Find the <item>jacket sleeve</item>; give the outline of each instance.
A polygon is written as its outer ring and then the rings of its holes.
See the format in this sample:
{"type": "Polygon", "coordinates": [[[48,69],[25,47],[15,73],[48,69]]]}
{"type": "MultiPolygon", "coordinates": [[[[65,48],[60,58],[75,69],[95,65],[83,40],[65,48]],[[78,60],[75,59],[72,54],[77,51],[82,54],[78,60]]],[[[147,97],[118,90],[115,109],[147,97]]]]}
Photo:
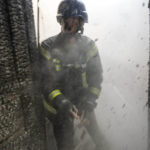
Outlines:
{"type": "Polygon", "coordinates": [[[103,73],[102,66],[99,53],[97,47],[93,41],[92,40],[91,45],[89,51],[87,53],[87,63],[86,72],[88,87],[89,97],[90,95],[91,100],[96,100],[100,95],[101,89],[101,85],[103,80],[102,71],[103,73]]]}
{"type": "Polygon", "coordinates": [[[58,67],[53,62],[52,54],[50,53],[50,49],[49,44],[45,43],[47,42],[42,42],[41,46],[40,47],[39,62],[40,76],[39,83],[40,81],[39,87],[40,85],[40,90],[42,94],[44,97],[43,103],[45,108],[49,111],[55,114],[57,113],[57,110],[61,110],[62,108],[63,107],[67,107],[64,109],[69,109],[69,107],[71,107],[70,101],[66,99],[61,91],[60,92],[59,85],[59,81],[58,83],[59,78],[57,75],[57,71],[56,67],[58,67]]]}
{"type": "Polygon", "coordinates": [[[90,43],[88,45],[88,49],[86,53],[86,68],[85,72],[82,73],[82,79],[84,90],[82,91],[86,92],[82,95],[82,101],[84,106],[88,109],[88,108],[92,110],[96,107],[97,103],[96,102],[96,98],[97,100],[99,96],[101,91],[101,85],[103,80],[102,73],[103,72],[101,62],[99,53],[94,41],[90,41],[90,43]]]}

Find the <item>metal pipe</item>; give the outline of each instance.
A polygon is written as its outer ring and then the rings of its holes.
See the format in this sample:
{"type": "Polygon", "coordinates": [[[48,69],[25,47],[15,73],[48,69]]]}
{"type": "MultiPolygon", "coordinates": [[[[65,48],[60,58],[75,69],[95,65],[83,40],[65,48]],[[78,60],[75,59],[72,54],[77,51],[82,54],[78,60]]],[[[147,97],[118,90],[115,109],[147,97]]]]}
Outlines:
{"type": "Polygon", "coordinates": [[[149,1],[148,5],[149,11],[149,63],[148,61],[149,69],[149,75],[148,88],[148,148],[147,146],[148,150],[150,150],[150,0],[149,1]]]}
{"type": "Polygon", "coordinates": [[[40,0],[38,0],[37,3],[37,40],[38,44],[37,42],[39,48],[40,44],[40,11],[39,4],[40,0]]]}

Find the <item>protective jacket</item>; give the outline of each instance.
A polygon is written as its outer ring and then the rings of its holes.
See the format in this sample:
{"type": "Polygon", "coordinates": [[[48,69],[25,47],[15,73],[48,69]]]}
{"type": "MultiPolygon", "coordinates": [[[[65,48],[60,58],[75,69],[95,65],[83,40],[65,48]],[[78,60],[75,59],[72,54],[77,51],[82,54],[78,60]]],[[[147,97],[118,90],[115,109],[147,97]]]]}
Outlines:
{"type": "Polygon", "coordinates": [[[44,96],[43,103],[45,108],[51,113],[55,114],[61,109],[66,107],[61,107],[66,103],[70,104],[74,104],[78,107],[84,109],[89,109],[88,106],[92,105],[95,107],[96,102],[95,101],[99,96],[101,90],[102,74],[102,68],[98,51],[94,41],[85,36],[81,35],[82,34],[77,33],[73,35],[61,33],[57,35],[49,38],[42,42],[40,48],[40,60],[39,58],[40,66],[40,75],[41,73],[40,82],[41,92],[44,96]]]}

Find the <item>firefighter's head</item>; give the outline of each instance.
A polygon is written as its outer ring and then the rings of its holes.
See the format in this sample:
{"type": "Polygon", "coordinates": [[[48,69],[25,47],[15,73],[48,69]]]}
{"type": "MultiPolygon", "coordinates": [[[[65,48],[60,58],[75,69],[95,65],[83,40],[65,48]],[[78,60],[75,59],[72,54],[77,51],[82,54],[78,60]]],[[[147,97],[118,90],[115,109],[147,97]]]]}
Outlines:
{"type": "Polygon", "coordinates": [[[83,33],[83,29],[84,23],[87,23],[88,21],[88,15],[86,11],[85,5],[81,1],[77,0],[64,0],[62,1],[61,1],[58,7],[57,16],[56,15],[57,20],[60,24],[62,28],[62,32],[73,33],[79,32],[83,33]]]}

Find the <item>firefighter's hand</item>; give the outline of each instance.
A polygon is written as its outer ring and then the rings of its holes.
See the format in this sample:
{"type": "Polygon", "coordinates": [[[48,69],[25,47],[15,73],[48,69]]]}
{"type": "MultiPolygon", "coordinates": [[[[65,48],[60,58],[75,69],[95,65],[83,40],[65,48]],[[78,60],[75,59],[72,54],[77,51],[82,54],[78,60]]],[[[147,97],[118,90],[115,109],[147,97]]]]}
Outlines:
{"type": "Polygon", "coordinates": [[[78,112],[78,110],[75,105],[72,105],[72,107],[69,111],[72,117],[76,119],[79,119],[78,112]]]}
{"type": "Polygon", "coordinates": [[[86,101],[85,104],[83,104],[84,109],[88,111],[89,112],[91,112],[96,108],[97,104],[95,101],[86,101]]]}

